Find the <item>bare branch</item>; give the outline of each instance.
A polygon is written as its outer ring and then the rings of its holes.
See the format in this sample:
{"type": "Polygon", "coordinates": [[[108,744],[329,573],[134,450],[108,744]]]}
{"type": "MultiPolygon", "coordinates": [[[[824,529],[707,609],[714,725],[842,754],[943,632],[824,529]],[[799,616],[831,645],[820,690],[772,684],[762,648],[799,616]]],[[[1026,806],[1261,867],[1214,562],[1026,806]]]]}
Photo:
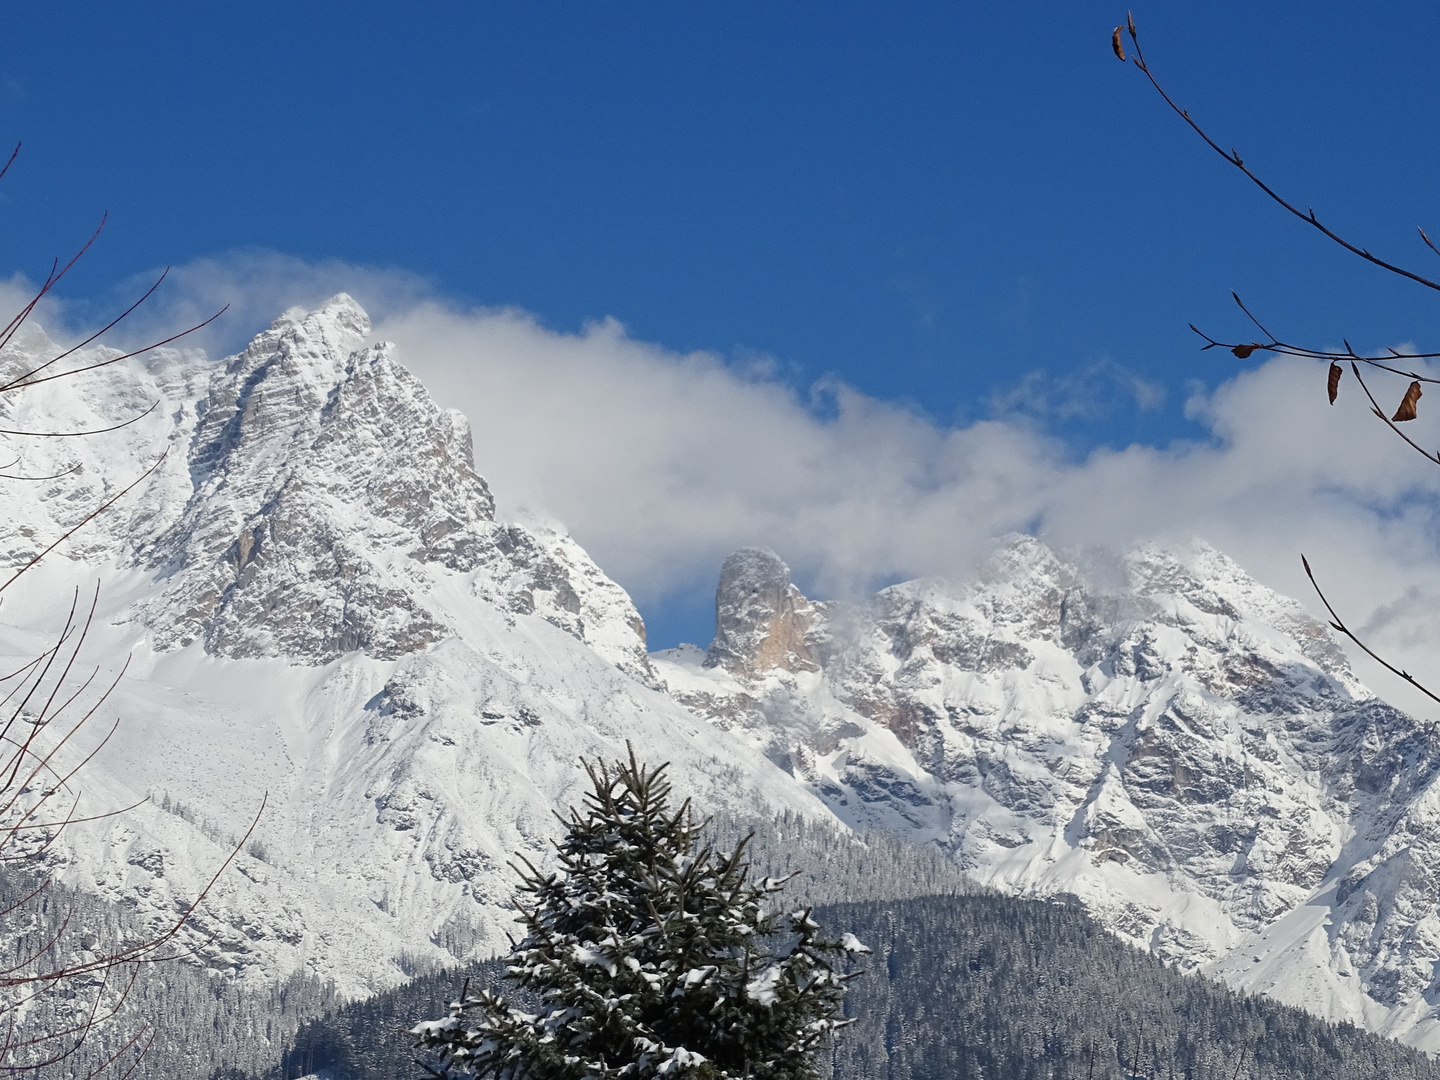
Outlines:
{"type": "Polygon", "coordinates": [[[127,494],[151,475],[165,459],[167,453],[162,453],[158,459],[139,477],[128,486],[98,507],[18,570],[0,586],[1,593],[17,579],[85,525],[106,511],[127,494]]]}
{"type": "Polygon", "coordinates": [[[158,407],[159,402],[155,401],[150,407],[133,417],[121,423],[104,428],[72,432],[39,432],[18,430],[0,429],[0,435],[19,436],[29,438],[70,438],[91,436],[119,430],[129,426],[149,415],[158,407]]]}
{"type": "Polygon", "coordinates": [[[63,268],[59,268],[58,257],[52,264],[52,268],[40,290],[0,332],[0,350],[7,346],[19,328],[27,319],[41,299],[50,292],[88,250],[98,238],[108,219],[107,211],[92,235],[63,268]]]}
{"type": "Polygon", "coordinates": [[[1302,553],[1302,564],[1309,580],[1331,617],[1331,626],[1351,640],[1370,657],[1434,701],[1440,705],[1440,697],[1432,692],[1407,672],[1394,666],[1372,650],[1364,641],[1348,628],[1330,603],[1318,584],[1306,558],[1302,553]]]}
{"type": "Polygon", "coordinates": [[[1321,223],[1312,207],[1303,211],[1279,194],[1247,166],[1235,150],[1226,151],[1170,96],[1149,68],[1139,44],[1137,32],[1132,21],[1128,30],[1136,53],[1131,60],[1144,74],[1161,97],[1209,147],[1230,164],[1239,170],[1267,195],[1288,212],[1310,225],[1344,249],[1381,268],[1440,292],[1440,283],[1375,256],[1370,252],[1353,244],[1321,223]]]}
{"type": "Polygon", "coordinates": [[[262,802],[251,824],[224,861],[193,902],[167,932],[147,943],[136,952],[141,953],[150,952],[175,936],[207,896],[225,870],[240,852],[258,825],[268,801],[268,791],[262,795],[262,802]]]}
{"type": "Polygon", "coordinates": [[[9,158],[3,167],[0,167],[0,178],[3,178],[17,157],[22,144],[17,142],[9,158]]]}
{"type": "Polygon", "coordinates": [[[8,383],[0,387],[0,393],[19,383],[31,382],[34,376],[95,341],[130,315],[153,294],[168,275],[170,269],[168,266],[144,294],[104,327],[74,346],[8,383]]]}
{"type": "Polygon", "coordinates": [[[30,476],[0,473],[0,479],[27,482],[42,482],[62,478],[81,470],[81,465],[77,463],[76,465],[57,473],[41,476],[30,476]]]}
{"type": "Polygon", "coordinates": [[[1420,446],[1403,431],[1397,425],[1392,419],[1385,414],[1361,377],[1357,365],[1352,362],[1351,367],[1357,381],[1364,391],[1372,406],[1372,412],[1403,440],[1428,460],[1434,463],[1440,464],[1440,452],[1432,453],[1420,446]]]}
{"type": "Polygon", "coordinates": [[[201,329],[217,319],[227,311],[229,304],[206,319],[180,332],[130,352],[91,364],[19,383],[13,382],[0,386],[0,393],[21,389],[103,368],[140,355],[175,341],[201,329]]]}
{"type": "MultiPolygon", "coordinates": [[[[81,792],[71,782],[111,740],[119,720],[73,764],[62,765],[60,756],[95,717],[126,673],[129,659],[108,685],[96,684],[101,669],[76,670],[98,608],[98,589],[81,621],[78,588],[54,645],[0,677],[0,710],[9,710],[0,727],[0,846],[0,861],[33,865],[70,825],[100,820],[131,812],[146,799],[118,809],[81,815],[81,792]],[[44,734],[63,716],[66,728],[56,739],[44,734]],[[62,811],[51,803],[63,792],[70,802],[62,811]]],[[[162,933],[142,935],[96,957],[87,942],[77,957],[62,956],[59,945],[72,924],[72,909],[35,940],[27,939],[1,972],[0,1072],[42,1074],[77,1054],[97,1028],[117,1018],[144,964],[174,960],[185,951],[168,948],[252,835],[266,804],[264,799],[253,823],[195,898],[162,933]],[[87,993],[86,984],[93,984],[93,996],[50,1026],[36,1022],[29,1005],[49,993],[61,1001],[87,993]],[[111,978],[128,967],[128,978],[111,978]]],[[[101,359],[81,358],[79,366],[61,370],[62,364],[99,340],[149,299],[168,275],[168,268],[141,296],[100,329],[48,359],[30,364],[0,385],[0,395],[91,372],[166,345],[209,324],[226,309],[189,328],[138,349],[101,359]]],[[[10,345],[28,318],[94,243],[107,222],[103,215],[98,228],[67,263],[55,259],[42,285],[0,330],[0,351],[10,345]]],[[[163,453],[130,484],[106,498],[0,584],[0,594],[55,549],[153,475],[165,459],[163,453]]],[[[130,1077],[154,1041],[155,1031],[147,1025],[122,1042],[86,1074],[86,1080],[124,1068],[120,1080],[130,1077]]],[[[77,431],[35,431],[0,429],[0,434],[18,438],[79,438],[116,431],[136,423],[157,409],[159,403],[113,426],[77,431]]],[[[39,476],[21,466],[23,452],[0,468],[0,480],[42,482],[74,474],[81,465],[39,476]]],[[[13,916],[37,900],[52,881],[47,877],[0,911],[0,917],[13,916]]],[[[18,144],[0,171],[2,178],[19,152],[18,144]]]]}
{"type": "Polygon", "coordinates": [[[127,806],[93,815],[82,817],[68,817],[60,821],[18,824],[12,827],[12,831],[47,828],[54,828],[61,829],[68,825],[105,819],[122,815],[143,805],[150,801],[149,795],[127,806]]]}

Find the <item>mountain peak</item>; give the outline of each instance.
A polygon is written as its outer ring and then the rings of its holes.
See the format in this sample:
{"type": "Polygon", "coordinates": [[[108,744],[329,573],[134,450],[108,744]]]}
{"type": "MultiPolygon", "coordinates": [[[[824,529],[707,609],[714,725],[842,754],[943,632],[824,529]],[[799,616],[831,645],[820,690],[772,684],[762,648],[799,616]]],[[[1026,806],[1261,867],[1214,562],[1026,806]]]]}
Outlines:
{"type": "Polygon", "coordinates": [[[805,642],[814,607],[791,582],[789,568],[772,549],[751,546],[732,553],[723,563],[716,595],[716,632],[705,662],[706,667],[722,666],[738,675],[754,677],[775,669],[813,671],[819,668],[805,642]]]}
{"type": "Polygon", "coordinates": [[[334,295],[318,308],[313,309],[297,306],[288,309],[271,324],[271,331],[283,331],[291,327],[307,327],[311,332],[329,330],[339,334],[362,338],[371,332],[372,324],[368,314],[358,302],[347,293],[341,292],[334,295]]]}
{"type": "Polygon", "coordinates": [[[164,591],[146,600],[139,613],[161,651],[200,641],[209,653],[232,658],[283,657],[295,663],[324,664],[355,650],[383,660],[395,660],[455,635],[468,616],[437,598],[458,591],[520,617],[534,615],[572,635],[640,681],[654,681],[644,649],[644,626],[628,597],[563,532],[497,523],[489,487],[475,469],[469,426],[461,414],[441,409],[385,342],[364,346],[368,317],[343,293],[315,312],[290,311],[214,373],[191,411],[193,429],[174,434],[188,441],[188,491],[175,484],[178,507],[168,511],[169,523],[140,544],[140,564],[161,571],[164,591]]]}
{"type": "MultiPolygon", "coordinates": [[[[49,382],[6,400],[8,428],[36,430],[113,429],[83,440],[10,440],[25,470],[56,479],[0,490],[0,561],[32,557],[169,447],[150,477],[15,590],[0,629],[5,670],[26,670],[79,584],[103,584],[85,658],[108,673],[125,669],[96,727],[121,714],[126,721],[86,769],[86,792],[102,808],[137,804],[133,812],[79,819],[53,849],[58,875],[166,921],[225,858],[230,827],[270,794],[256,843],[245,846],[188,926],[203,964],[247,981],[280,980],[301,964],[355,995],[398,980],[402,955],[446,963],[504,942],[512,882],[505,862],[517,851],[542,862],[557,825],[551,811],[578,799],[582,759],[614,758],[629,740],[648,761],[666,761],[697,803],[739,814],[760,805],[825,819],[824,807],[755,751],[738,745],[656,691],[641,619],[630,599],[561,527],[498,521],[462,415],[440,408],[387,343],[370,344],[364,310],[342,295],[317,310],[288,312],[237,354],[215,364],[189,349],[95,369],[82,383],[49,382]]],[[[20,359],[30,366],[47,358],[39,340],[20,359]]]]}

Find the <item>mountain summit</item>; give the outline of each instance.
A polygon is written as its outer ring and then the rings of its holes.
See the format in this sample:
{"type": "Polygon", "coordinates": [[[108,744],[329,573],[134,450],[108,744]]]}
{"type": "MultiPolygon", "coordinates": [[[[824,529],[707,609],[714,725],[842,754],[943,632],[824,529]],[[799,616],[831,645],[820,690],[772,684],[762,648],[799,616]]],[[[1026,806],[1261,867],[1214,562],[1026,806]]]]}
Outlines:
{"type": "MultiPolygon", "coordinates": [[[[703,804],[739,815],[772,810],[833,822],[822,804],[777,768],[658,692],[635,605],[561,529],[496,521],[492,496],[474,466],[466,419],[438,407],[385,342],[368,342],[369,318],[343,294],[313,312],[289,311],[240,353],[219,363],[176,350],[97,371],[69,393],[52,383],[17,398],[5,428],[82,431],[112,426],[156,406],[133,425],[82,440],[10,440],[27,473],[56,480],[5,489],[0,548],[16,567],[169,450],[147,483],[7,593],[0,653],[18,667],[46,645],[75,588],[101,582],[101,608],[87,651],[104,669],[130,668],[94,725],[122,720],[114,739],[84,771],[86,807],[101,811],[149,797],[150,803],[118,817],[71,825],[51,853],[60,880],[127,904],[158,925],[210,876],[269,792],[256,835],[189,928],[208,967],[247,980],[278,981],[302,966],[354,996],[401,981],[407,971],[492,952],[506,942],[514,853],[544,862],[558,827],[552,812],[578,800],[585,781],[579,758],[622,756],[627,741],[650,762],[670,761],[673,778],[703,804]]],[[[54,347],[36,337],[26,346],[40,358],[54,347]]]]}
{"type": "Polygon", "coordinates": [[[790,580],[789,569],[774,552],[764,548],[746,548],[732,554],[723,564],[717,590],[715,635],[706,657],[706,667],[722,666],[733,672],[754,676],[777,668],[789,671],[815,671],[818,667],[804,643],[814,609],[790,580]]]}

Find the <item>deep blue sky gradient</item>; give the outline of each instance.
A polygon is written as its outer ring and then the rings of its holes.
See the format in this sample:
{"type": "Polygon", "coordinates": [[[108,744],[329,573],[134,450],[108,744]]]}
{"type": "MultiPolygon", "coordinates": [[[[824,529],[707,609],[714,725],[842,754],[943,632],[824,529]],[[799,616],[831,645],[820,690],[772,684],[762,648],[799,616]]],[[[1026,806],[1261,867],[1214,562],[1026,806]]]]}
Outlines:
{"type": "MultiPolygon", "coordinates": [[[[968,422],[1033,370],[1058,384],[1099,364],[1115,364],[1165,388],[1165,404],[1146,412],[1116,389],[1085,415],[1043,419],[1076,449],[1202,436],[1181,410],[1192,379],[1211,386],[1243,366],[1228,354],[1196,352],[1189,321],[1233,337],[1250,335],[1228,298],[1233,287],[1284,334],[1305,343],[1440,347],[1433,294],[1361,264],[1285,215],[1206,149],[1110,51],[1109,32],[1125,8],[1083,0],[1037,0],[1021,4],[311,3],[55,3],[11,8],[0,44],[0,138],[24,141],[21,159],[0,187],[1,270],[38,273],[110,211],[107,233],[68,286],[67,296],[96,295],[135,272],[249,246],[415,272],[459,303],[519,305],[560,330],[614,315],[637,337],[675,348],[772,357],[799,387],[832,373],[873,396],[910,401],[941,422],[968,422]]],[[[1135,11],[1151,63],[1192,113],[1283,190],[1377,251],[1440,274],[1440,261],[1413,238],[1417,223],[1440,233],[1440,7],[1422,3],[1223,3],[1139,6],[1135,11]]],[[[666,612],[647,612],[660,644],[670,639],[666,612]]]]}

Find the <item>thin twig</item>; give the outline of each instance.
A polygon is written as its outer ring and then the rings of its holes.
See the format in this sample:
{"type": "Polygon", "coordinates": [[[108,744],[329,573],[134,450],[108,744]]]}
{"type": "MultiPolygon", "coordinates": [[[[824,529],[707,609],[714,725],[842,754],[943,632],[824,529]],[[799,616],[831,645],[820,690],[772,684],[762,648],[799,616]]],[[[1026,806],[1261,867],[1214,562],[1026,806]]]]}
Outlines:
{"type": "Polygon", "coordinates": [[[42,482],[62,478],[79,471],[82,466],[78,463],[58,473],[42,476],[31,476],[0,473],[0,479],[27,482],[42,482]]]}
{"type": "Polygon", "coordinates": [[[167,453],[162,453],[158,459],[139,477],[129,485],[97,508],[46,548],[30,560],[0,586],[1,593],[17,579],[81,528],[107,510],[152,474],[165,459],[167,453]]]}
{"type": "Polygon", "coordinates": [[[1226,151],[1170,96],[1150,70],[1138,42],[1138,35],[1132,18],[1127,26],[1134,48],[1133,63],[1144,73],[1151,84],[1163,99],[1207,145],[1226,161],[1238,169],[1268,196],[1287,211],[1316,229],[1328,238],[1348,251],[1377,266],[1440,292],[1440,283],[1386,261],[1355,245],[1321,223],[1312,208],[1303,211],[1279,194],[1247,166],[1235,150],[1226,151]]]}
{"type": "Polygon", "coordinates": [[[41,288],[20,312],[16,314],[0,333],[0,350],[7,346],[20,327],[27,319],[41,299],[50,292],[88,250],[98,238],[108,219],[107,211],[92,235],[63,268],[59,268],[58,257],[53,261],[51,270],[41,288]]]}
{"type": "Polygon", "coordinates": [[[70,432],[41,432],[5,429],[0,429],[0,435],[6,435],[30,438],[68,438],[83,437],[107,433],[122,429],[135,423],[152,413],[160,405],[157,399],[149,408],[125,421],[105,428],[70,432]]]}
{"type": "Polygon", "coordinates": [[[1302,553],[1302,563],[1308,578],[1331,617],[1330,625],[1353,642],[1369,656],[1391,672],[1401,678],[1435,702],[1440,705],[1440,697],[1432,692],[1407,672],[1392,665],[1366,645],[1364,641],[1348,628],[1328,600],[1318,584],[1306,558],[1302,553]]]}
{"type": "Polygon", "coordinates": [[[89,337],[14,380],[0,390],[8,389],[18,383],[31,381],[33,376],[55,364],[95,341],[130,315],[155,292],[168,275],[170,269],[168,266],[144,294],[103,328],[93,333],[89,337]]]}
{"type": "Polygon", "coordinates": [[[1390,418],[1381,410],[1376,400],[1359,374],[1358,367],[1352,362],[1351,367],[1357,381],[1371,403],[1373,413],[1401,438],[1429,461],[1440,464],[1440,452],[1432,453],[1427,451],[1412,439],[1390,418]]]}
{"type": "Polygon", "coordinates": [[[210,317],[182,331],[133,351],[91,364],[35,379],[27,379],[15,380],[0,387],[0,393],[21,389],[25,389],[51,381],[66,378],[115,364],[163,346],[199,330],[217,319],[227,311],[228,304],[210,317]]]}

